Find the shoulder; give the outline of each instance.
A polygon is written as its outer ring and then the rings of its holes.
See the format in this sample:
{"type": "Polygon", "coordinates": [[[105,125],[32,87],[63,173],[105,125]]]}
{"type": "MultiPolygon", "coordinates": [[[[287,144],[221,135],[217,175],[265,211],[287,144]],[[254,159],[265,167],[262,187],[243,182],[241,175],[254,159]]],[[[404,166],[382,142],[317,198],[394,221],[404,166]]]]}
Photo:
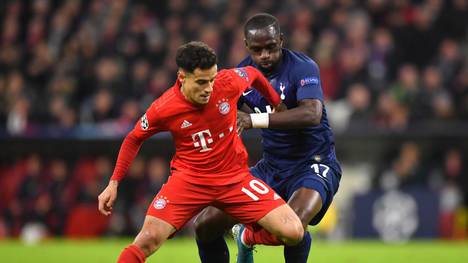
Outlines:
{"type": "Polygon", "coordinates": [[[255,67],[251,66],[246,66],[244,67],[240,67],[224,70],[219,72],[218,75],[220,75],[222,71],[223,75],[219,77],[223,79],[224,73],[232,78],[229,81],[235,80],[233,81],[242,81],[249,82],[253,75],[257,74],[258,70],[255,67]]]}
{"type": "Polygon", "coordinates": [[[237,90],[237,86],[239,81],[234,70],[235,69],[224,69],[220,71],[219,71],[217,75],[214,83],[215,87],[218,87],[218,90],[228,91],[231,90],[237,90]]]}
{"type": "Polygon", "coordinates": [[[158,98],[154,100],[150,107],[150,108],[153,112],[157,112],[159,117],[163,117],[164,115],[169,114],[172,110],[173,109],[177,108],[177,103],[174,102],[178,101],[175,99],[177,95],[174,91],[174,87],[171,87],[158,98]]]}
{"type": "Polygon", "coordinates": [[[216,83],[219,84],[225,84],[233,80],[234,69],[222,69],[224,70],[220,70],[216,76],[216,83]]]}
{"type": "Polygon", "coordinates": [[[244,58],[237,66],[238,67],[243,67],[251,65],[253,65],[253,62],[250,56],[248,56],[244,58]]]}
{"type": "Polygon", "coordinates": [[[287,50],[288,62],[287,67],[289,78],[292,82],[300,81],[301,83],[305,82],[309,82],[312,84],[319,81],[319,75],[320,73],[318,65],[315,61],[306,55],[302,53],[287,50]]]}
{"type": "Polygon", "coordinates": [[[285,52],[288,58],[288,67],[301,70],[305,69],[312,70],[317,70],[317,72],[319,68],[317,63],[311,58],[305,54],[300,52],[292,51],[293,50],[284,49],[283,53],[284,52],[285,52]]]}

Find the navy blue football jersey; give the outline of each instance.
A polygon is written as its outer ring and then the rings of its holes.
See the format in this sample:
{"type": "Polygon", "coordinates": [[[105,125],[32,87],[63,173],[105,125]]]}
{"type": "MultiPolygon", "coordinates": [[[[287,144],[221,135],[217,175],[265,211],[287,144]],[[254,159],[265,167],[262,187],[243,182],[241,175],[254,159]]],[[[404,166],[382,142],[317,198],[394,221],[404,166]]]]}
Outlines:
{"type": "MultiPolygon", "coordinates": [[[[321,121],[319,125],[298,129],[262,129],[264,153],[264,159],[281,170],[293,167],[295,163],[307,161],[313,161],[321,163],[327,163],[337,170],[341,172],[340,166],[336,158],[334,146],[334,140],[332,132],[328,122],[325,106],[324,104],[321,121]]],[[[283,58],[281,63],[273,74],[267,77],[271,84],[280,95],[281,99],[288,109],[294,108],[298,106],[298,102],[304,99],[318,99],[323,103],[323,95],[318,66],[313,60],[304,54],[292,51],[287,49],[282,49],[283,58]]],[[[264,112],[272,112],[272,106],[254,89],[250,88],[243,93],[239,101],[239,106],[245,103],[257,113],[264,112]]],[[[239,65],[239,67],[250,66],[258,67],[248,55],[239,65]]]]}

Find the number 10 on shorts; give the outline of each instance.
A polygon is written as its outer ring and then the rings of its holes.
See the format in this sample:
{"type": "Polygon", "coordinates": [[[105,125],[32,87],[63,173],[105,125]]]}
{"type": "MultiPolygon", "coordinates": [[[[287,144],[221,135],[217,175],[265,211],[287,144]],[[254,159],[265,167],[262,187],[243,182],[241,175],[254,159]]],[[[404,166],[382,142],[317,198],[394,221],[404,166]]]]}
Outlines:
{"type": "MultiPolygon", "coordinates": [[[[268,193],[269,192],[269,188],[267,187],[261,182],[255,179],[254,179],[249,182],[249,187],[257,193],[261,195],[264,195],[268,193]]],[[[248,195],[251,198],[255,201],[258,201],[259,199],[258,195],[257,195],[247,188],[243,187],[242,187],[241,191],[248,195]]]]}

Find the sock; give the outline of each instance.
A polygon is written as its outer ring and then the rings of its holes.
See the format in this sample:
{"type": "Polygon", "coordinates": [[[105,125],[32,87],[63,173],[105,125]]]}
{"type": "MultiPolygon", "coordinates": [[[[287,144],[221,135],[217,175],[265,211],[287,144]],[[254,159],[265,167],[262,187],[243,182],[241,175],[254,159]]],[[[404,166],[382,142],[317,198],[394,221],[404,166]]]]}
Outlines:
{"type": "Polygon", "coordinates": [[[304,234],[304,238],[303,239],[300,243],[295,246],[285,246],[284,249],[284,253],[285,263],[306,263],[307,261],[311,246],[311,243],[312,239],[310,233],[306,231],[304,234]]]}
{"type": "Polygon", "coordinates": [[[229,251],[226,243],[222,235],[214,240],[209,242],[203,242],[197,239],[196,241],[198,248],[199,256],[202,263],[229,263],[229,251]]]}
{"type": "Polygon", "coordinates": [[[120,263],[144,263],[146,258],[145,254],[144,253],[138,246],[134,245],[130,245],[124,249],[120,255],[117,262],[120,263]]]}
{"type": "Polygon", "coordinates": [[[247,246],[251,247],[254,245],[259,244],[275,246],[281,245],[284,243],[281,241],[275,236],[264,229],[261,229],[257,231],[253,231],[249,228],[245,228],[245,229],[241,238],[242,238],[242,242],[247,246]]]}

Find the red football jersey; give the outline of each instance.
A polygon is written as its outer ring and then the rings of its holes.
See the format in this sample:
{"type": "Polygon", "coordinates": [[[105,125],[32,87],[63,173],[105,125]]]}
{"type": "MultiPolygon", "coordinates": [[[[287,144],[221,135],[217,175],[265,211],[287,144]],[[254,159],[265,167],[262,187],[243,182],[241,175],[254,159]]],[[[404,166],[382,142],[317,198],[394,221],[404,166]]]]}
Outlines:
{"type": "Polygon", "coordinates": [[[209,102],[204,105],[195,105],[188,101],[181,92],[179,80],[159,98],[155,100],[135,127],[127,136],[122,145],[112,179],[120,180],[125,174],[143,141],[158,132],[169,131],[174,139],[176,151],[171,163],[172,176],[179,176],[183,179],[195,184],[208,185],[225,185],[241,181],[248,170],[247,160],[248,156],[244,146],[236,131],[237,102],[242,93],[251,86],[259,90],[266,99],[273,105],[278,105],[281,101],[278,95],[265,78],[257,69],[250,67],[223,70],[219,71],[215,79],[212,93],[209,102]]]}

